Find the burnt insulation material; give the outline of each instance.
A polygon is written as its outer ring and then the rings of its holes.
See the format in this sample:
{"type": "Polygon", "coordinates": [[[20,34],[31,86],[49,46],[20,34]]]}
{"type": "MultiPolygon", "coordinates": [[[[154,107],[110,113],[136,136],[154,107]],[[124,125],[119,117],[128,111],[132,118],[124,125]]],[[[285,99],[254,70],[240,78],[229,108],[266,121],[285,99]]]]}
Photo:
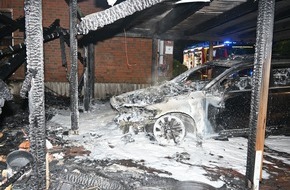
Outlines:
{"type": "MultiPolygon", "coordinates": [[[[250,119],[249,123],[250,131],[248,143],[247,163],[247,167],[246,174],[247,179],[253,182],[255,161],[256,145],[256,136],[258,121],[258,117],[261,112],[264,111],[266,112],[268,110],[260,110],[261,94],[266,92],[262,92],[262,84],[268,82],[268,84],[264,84],[269,86],[269,73],[265,72],[263,69],[271,65],[263,65],[270,63],[271,57],[272,40],[273,30],[275,0],[259,0],[259,6],[257,26],[257,34],[255,52],[254,68],[253,79],[253,85],[251,97],[250,119]]],[[[268,97],[268,91],[264,96],[268,97]]]]}

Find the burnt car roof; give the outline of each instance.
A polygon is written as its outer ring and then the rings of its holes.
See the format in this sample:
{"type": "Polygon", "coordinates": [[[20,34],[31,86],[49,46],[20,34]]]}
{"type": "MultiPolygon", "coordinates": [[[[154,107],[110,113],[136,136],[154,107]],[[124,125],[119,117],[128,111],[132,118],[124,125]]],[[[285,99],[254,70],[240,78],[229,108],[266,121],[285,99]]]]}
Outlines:
{"type": "Polygon", "coordinates": [[[200,69],[201,68],[210,66],[219,67],[229,68],[235,65],[241,64],[245,62],[245,60],[249,60],[244,58],[242,59],[237,59],[239,60],[231,59],[228,60],[224,59],[211,61],[206,63],[192,68],[182,73],[171,80],[172,82],[176,82],[180,81],[185,78],[190,74],[196,70],[200,69]]]}

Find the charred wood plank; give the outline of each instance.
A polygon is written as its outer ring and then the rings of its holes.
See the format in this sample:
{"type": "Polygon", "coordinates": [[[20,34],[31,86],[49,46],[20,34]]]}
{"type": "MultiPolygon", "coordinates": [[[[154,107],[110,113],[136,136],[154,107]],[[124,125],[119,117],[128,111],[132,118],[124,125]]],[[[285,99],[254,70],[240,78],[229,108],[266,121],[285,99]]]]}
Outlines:
{"type": "Polygon", "coordinates": [[[84,49],[84,58],[85,62],[84,67],[83,83],[84,89],[84,110],[87,111],[89,110],[90,100],[90,96],[89,79],[89,67],[88,50],[88,46],[86,46],[82,49],[84,49]]]}
{"type": "Polygon", "coordinates": [[[88,60],[89,78],[90,94],[90,98],[94,98],[94,91],[95,75],[95,45],[92,43],[90,43],[88,49],[88,60]]]}
{"type": "MultiPolygon", "coordinates": [[[[25,42],[12,46],[10,46],[7,48],[0,50],[0,59],[6,56],[8,56],[17,53],[21,50],[26,48],[26,43],[25,42]]],[[[58,32],[54,32],[50,34],[46,35],[43,37],[44,41],[44,43],[51,41],[60,37],[60,35],[66,35],[69,33],[66,30],[62,29],[58,32]]]]}
{"type": "Polygon", "coordinates": [[[157,83],[157,56],[158,58],[157,54],[158,50],[157,51],[158,47],[158,40],[155,36],[152,40],[152,58],[151,73],[151,84],[153,85],[157,83]]]}
{"type": "Polygon", "coordinates": [[[65,48],[65,41],[64,37],[65,38],[63,34],[61,32],[60,37],[60,43],[61,53],[62,65],[63,67],[67,67],[67,62],[65,48]]]}
{"type": "Polygon", "coordinates": [[[45,27],[43,31],[44,35],[47,35],[52,33],[56,31],[60,26],[60,19],[56,19],[49,27],[46,28],[45,27]]]}
{"type": "MultiPolygon", "coordinates": [[[[77,8],[77,16],[78,20],[82,20],[80,19],[85,16],[81,10],[80,9],[78,5],[77,8]]],[[[69,0],[65,0],[65,1],[69,6],[69,0]]]]}
{"type": "Polygon", "coordinates": [[[0,51],[0,59],[7,56],[11,56],[10,55],[18,53],[19,51],[25,49],[26,46],[25,43],[21,43],[13,46],[8,46],[8,47],[1,50],[0,51]]]}
{"type": "Polygon", "coordinates": [[[14,20],[0,12],[0,23],[4,25],[7,25],[16,24],[14,20]]]}
{"type": "Polygon", "coordinates": [[[92,43],[85,47],[84,48],[84,57],[85,62],[84,73],[83,82],[84,80],[84,107],[85,111],[88,111],[90,107],[91,98],[93,97],[94,89],[94,81],[95,77],[94,73],[95,69],[94,64],[94,43],[93,45],[92,43]]]}
{"type": "MultiPolygon", "coordinates": [[[[0,29],[0,39],[4,38],[3,37],[11,35],[11,33],[17,30],[18,29],[22,29],[23,31],[25,27],[24,26],[25,21],[24,17],[21,17],[15,20],[12,20],[11,18],[11,23],[1,28],[0,29]]],[[[3,15],[2,15],[2,20],[4,16],[5,17],[7,16],[3,15]]]]}
{"type": "Polygon", "coordinates": [[[18,53],[18,54],[13,57],[2,66],[1,65],[0,74],[0,79],[5,80],[9,78],[21,65],[25,62],[26,54],[25,49],[18,53]]]}
{"type": "Polygon", "coordinates": [[[79,81],[78,86],[78,92],[80,95],[83,88],[84,84],[84,80],[86,69],[84,69],[79,81]]]}

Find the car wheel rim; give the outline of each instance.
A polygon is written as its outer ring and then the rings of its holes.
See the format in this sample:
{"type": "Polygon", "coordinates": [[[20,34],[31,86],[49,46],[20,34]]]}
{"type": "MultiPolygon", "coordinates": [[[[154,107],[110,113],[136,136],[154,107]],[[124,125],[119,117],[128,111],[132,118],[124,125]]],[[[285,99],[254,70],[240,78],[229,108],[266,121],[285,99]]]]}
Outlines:
{"type": "Polygon", "coordinates": [[[184,139],[185,135],[185,127],[183,122],[182,121],[182,120],[175,116],[171,115],[165,115],[157,119],[157,120],[154,125],[153,133],[155,137],[156,140],[161,144],[178,144],[184,139]]]}

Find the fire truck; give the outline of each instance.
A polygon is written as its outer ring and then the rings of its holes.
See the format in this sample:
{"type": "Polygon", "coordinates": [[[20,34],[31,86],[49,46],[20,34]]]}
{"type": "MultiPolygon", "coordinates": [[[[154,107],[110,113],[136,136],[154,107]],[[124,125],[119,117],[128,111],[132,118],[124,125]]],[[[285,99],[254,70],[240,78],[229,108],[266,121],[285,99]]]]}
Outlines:
{"type": "MultiPolygon", "coordinates": [[[[226,41],[222,43],[217,42],[213,47],[213,60],[218,59],[227,59],[233,56],[243,55],[250,54],[248,55],[253,55],[255,50],[254,48],[255,48],[254,44],[248,43],[242,43],[226,41]]],[[[209,43],[205,42],[206,43],[202,43],[191,46],[183,51],[183,64],[189,68],[189,69],[198,65],[203,64],[208,61],[209,61],[209,43]]]]}

